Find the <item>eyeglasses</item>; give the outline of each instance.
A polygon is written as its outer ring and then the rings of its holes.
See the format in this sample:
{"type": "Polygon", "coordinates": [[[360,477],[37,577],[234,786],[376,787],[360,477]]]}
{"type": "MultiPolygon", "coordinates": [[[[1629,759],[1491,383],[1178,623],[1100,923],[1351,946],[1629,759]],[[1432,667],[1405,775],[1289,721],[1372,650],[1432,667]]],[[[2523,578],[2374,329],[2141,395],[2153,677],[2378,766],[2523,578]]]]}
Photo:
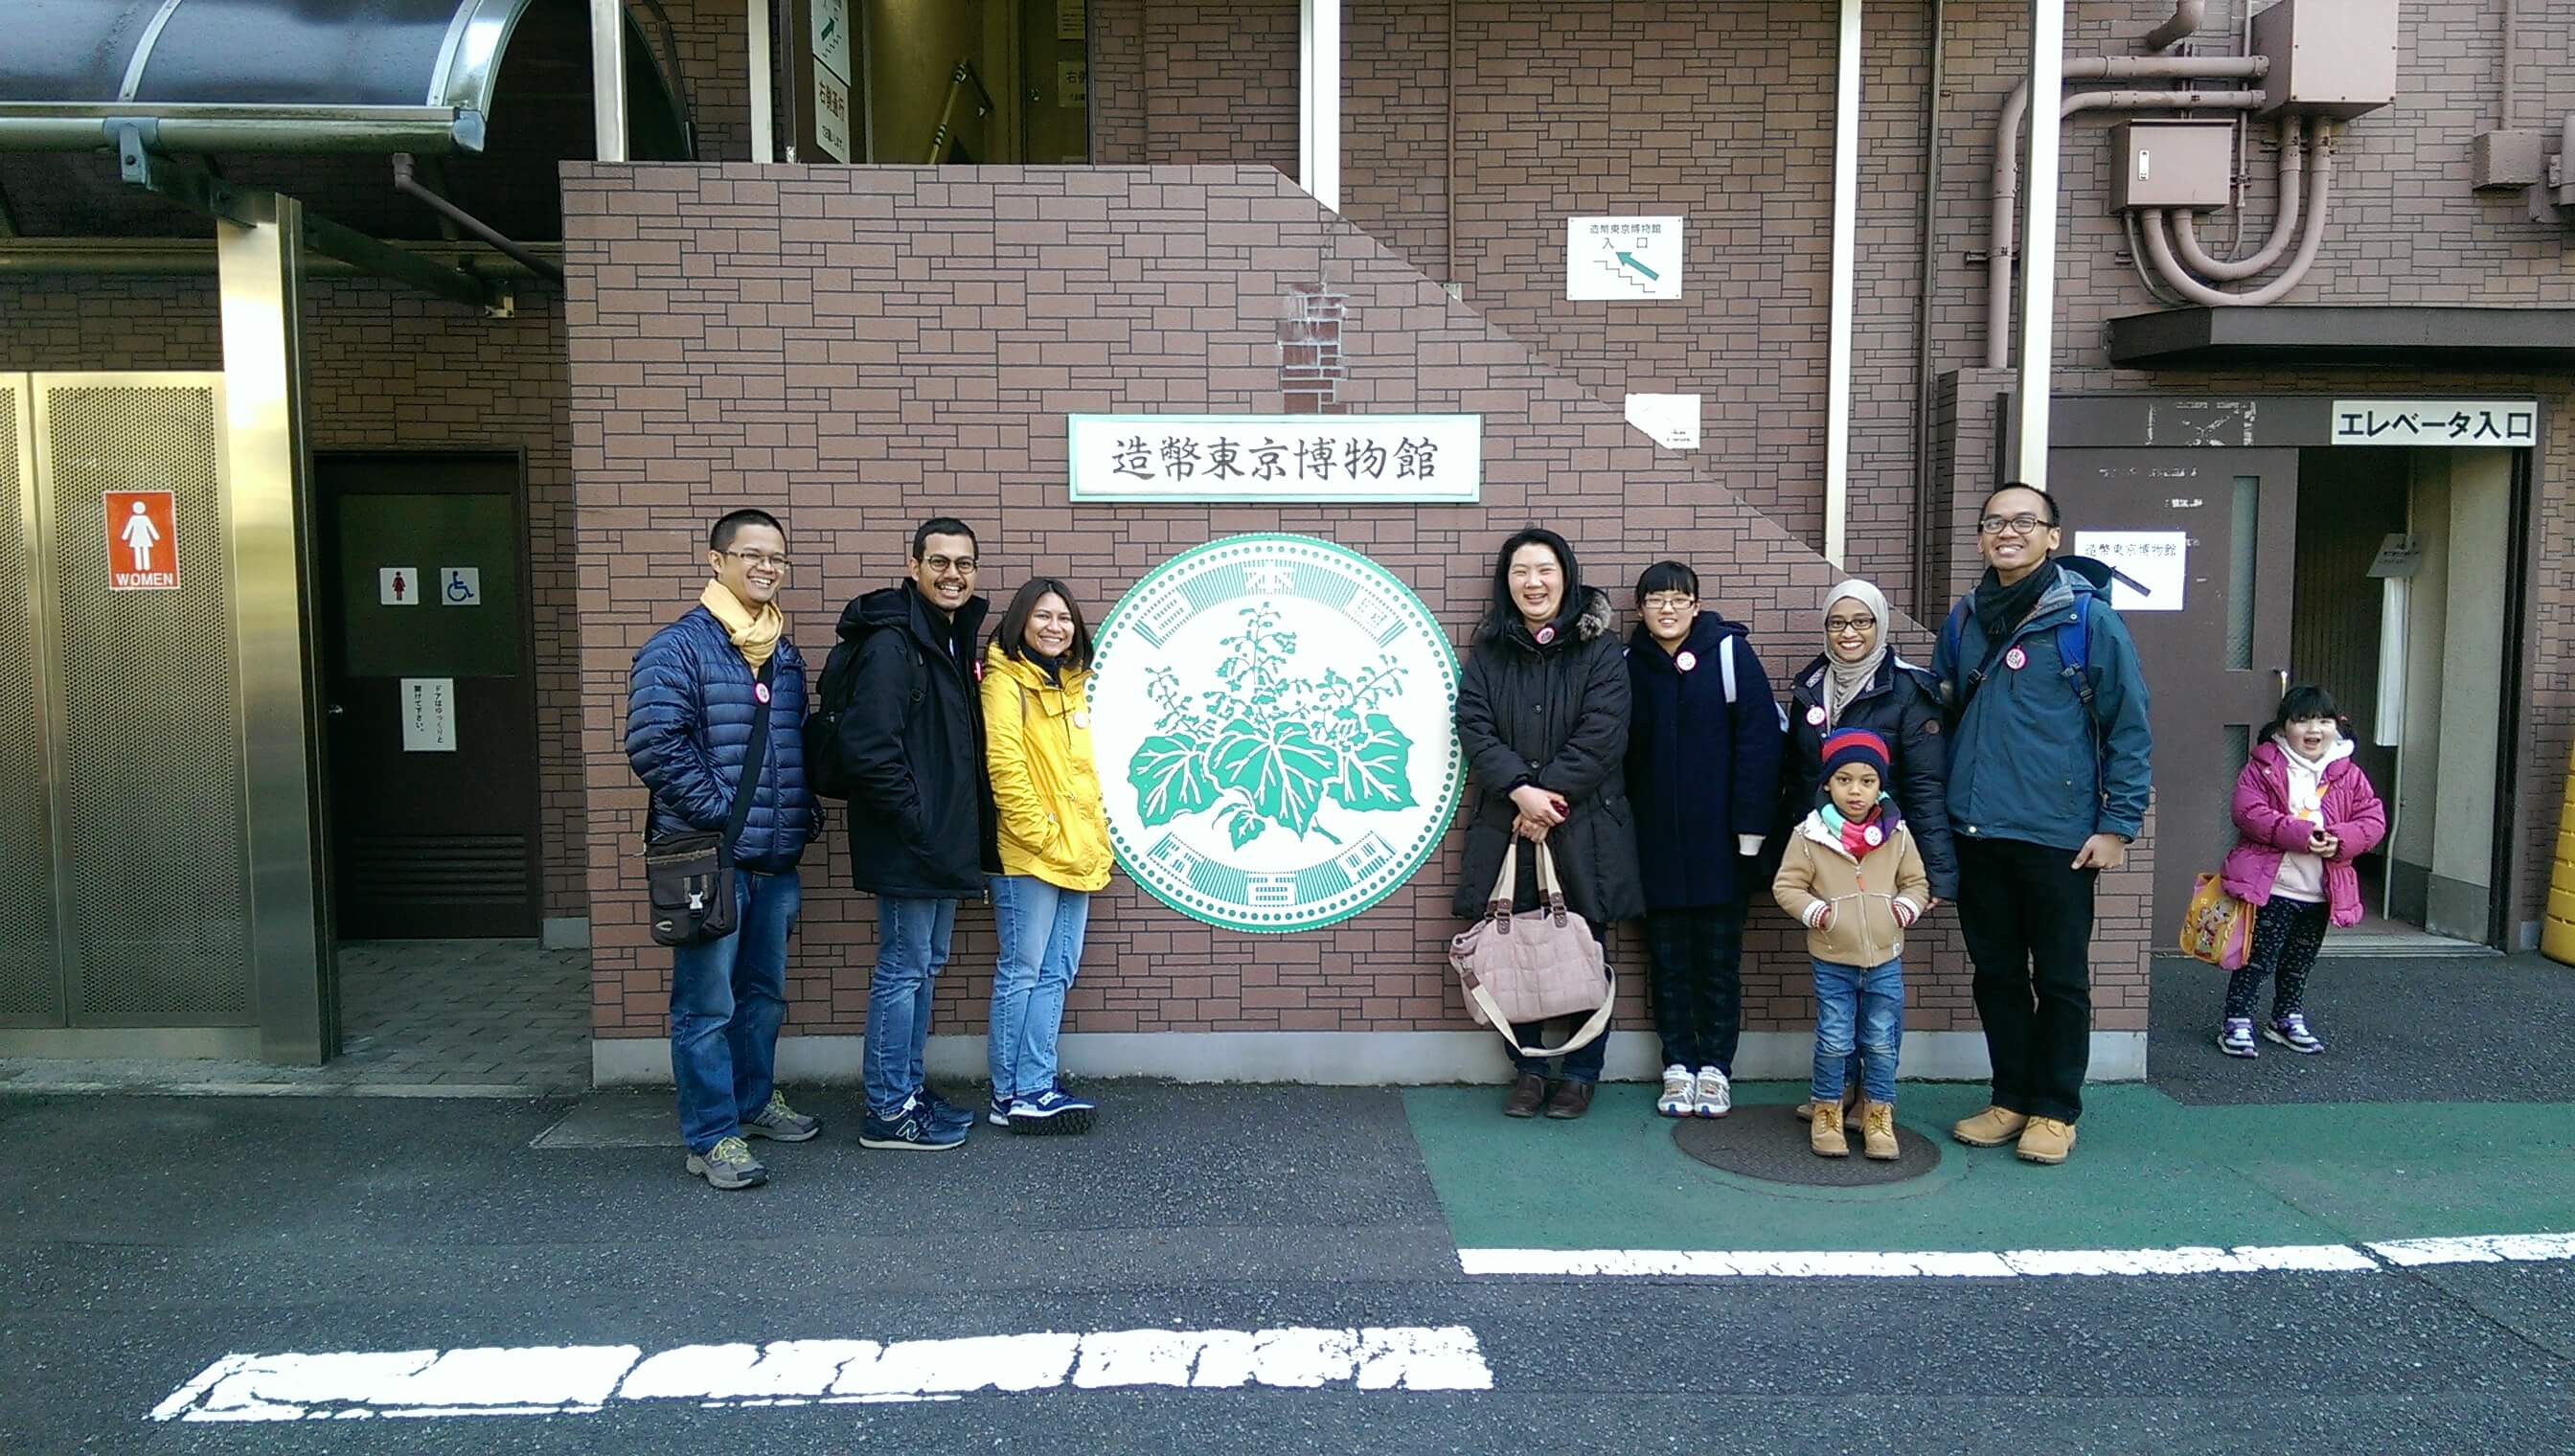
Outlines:
{"type": "Polygon", "coordinates": [[[774,570],[788,570],[793,565],[787,556],[780,554],[732,550],[726,550],[722,554],[743,561],[747,567],[767,567],[774,570]]]}
{"type": "Polygon", "coordinates": [[[1658,614],[1684,612],[1697,605],[1697,599],[1683,594],[1655,594],[1645,598],[1642,605],[1645,611],[1658,614]]]}
{"type": "Polygon", "coordinates": [[[935,574],[944,574],[953,571],[961,575],[975,575],[978,564],[974,557],[952,558],[941,556],[922,558],[920,562],[935,574]]]}
{"type": "Polygon", "coordinates": [[[2053,528],[2056,523],[2028,513],[2023,513],[2011,517],[1985,516],[1978,519],[1977,528],[1981,535],[1999,535],[2007,532],[2024,538],[2041,528],[2053,528]]]}
{"type": "Polygon", "coordinates": [[[1876,629],[1877,623],[1873,617],[1834,617],[1826,619],[1824,625],[1827,635],[1832,637],[1864,635],[1876,629]]]}

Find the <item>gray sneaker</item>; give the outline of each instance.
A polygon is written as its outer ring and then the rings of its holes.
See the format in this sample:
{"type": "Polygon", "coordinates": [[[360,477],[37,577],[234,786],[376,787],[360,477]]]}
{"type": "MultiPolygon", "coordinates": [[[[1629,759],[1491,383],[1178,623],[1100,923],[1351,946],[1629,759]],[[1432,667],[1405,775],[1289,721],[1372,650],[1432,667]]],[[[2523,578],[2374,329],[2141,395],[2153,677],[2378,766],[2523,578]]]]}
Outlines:
{"type": "Polygon", "coordinates": [[[753,1157],[746,1142],[741,1137],[727,1137],[720,1140],[704,1153],[690,1153],[685,1166],[691,1175],[704,1177],[708,1183],[719,1189],[733,1190],[756,1186],[767,1182],[768,1170],[753,1157]]]}
{"type": "Polygon", "coordinates": [[[801,1142],[817,1136],[820,1130],[820,1119],[796,1112],[780,1093],[775,1090],[760,1114],[742,1121],[741,1128],[745,1137],[760,1137],[785,1142],[801,1142]]]}

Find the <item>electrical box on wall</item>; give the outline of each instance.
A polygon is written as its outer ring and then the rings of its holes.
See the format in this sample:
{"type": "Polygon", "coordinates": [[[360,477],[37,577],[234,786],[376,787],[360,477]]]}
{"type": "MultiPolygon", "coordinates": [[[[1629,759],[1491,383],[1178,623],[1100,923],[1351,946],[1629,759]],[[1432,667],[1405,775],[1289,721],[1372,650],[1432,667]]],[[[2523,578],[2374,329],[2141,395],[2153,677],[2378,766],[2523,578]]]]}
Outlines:
{"type": "Polygon", "coordinates": [[[2471,152],[2471,183],[2477,189],[2520,188],[2540,180],[2544,156],[2542,133],[2534,130],[2496,130],[2479,134],[2473,140],[2471,152]]]}
{"type": "Polygon", "coordinates": [[[2193,210],[2226,207],[2231,195],[2233,123],[2221,120],[2184,119],[2125,122],[2113,128],[2110,152],[2114,167],[2109,196],[2111,209],[2150,208],[2193,210]]]}
{"type": "Polygon", "coordinates": [[[2252,17],[2253,50],[2270,64],[2260,86],[2266,97],[2265,116],[2287,111],[2347,119],[2391,104],[2395,90],[2398,56],[2398,0],[2284,0],[2252,17]]]}

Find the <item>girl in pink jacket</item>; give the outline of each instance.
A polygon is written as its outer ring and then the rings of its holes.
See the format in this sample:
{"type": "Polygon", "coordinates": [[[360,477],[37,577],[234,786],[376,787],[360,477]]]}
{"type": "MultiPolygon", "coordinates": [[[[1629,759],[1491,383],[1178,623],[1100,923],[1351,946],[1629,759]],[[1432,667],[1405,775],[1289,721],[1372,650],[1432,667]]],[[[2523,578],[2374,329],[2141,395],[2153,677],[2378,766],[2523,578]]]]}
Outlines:
{"type": "Polygon", "coordinates": [[[2356,859],[2384,838],[2386,816],[2377,794],[2351,756],[2355,745],[2329,694],[2308,684],[2291,689],[2251,752],[2233,791],[2232,814],[2240,839],[2221,867],[2222,888],[2257,909],[2247,961],[2229,980],[2217,1046],[2231,1056],[2258,1056],[2251,1016],[2261,981],[2275,976],[2271,1013],[2261,1036],[2300,1053],[2318,1054],[2325,1046],[2309,1029],[2301,1008],[2304,987],[2328,925],[2349,926],[2362,917],[2356,859]]]}

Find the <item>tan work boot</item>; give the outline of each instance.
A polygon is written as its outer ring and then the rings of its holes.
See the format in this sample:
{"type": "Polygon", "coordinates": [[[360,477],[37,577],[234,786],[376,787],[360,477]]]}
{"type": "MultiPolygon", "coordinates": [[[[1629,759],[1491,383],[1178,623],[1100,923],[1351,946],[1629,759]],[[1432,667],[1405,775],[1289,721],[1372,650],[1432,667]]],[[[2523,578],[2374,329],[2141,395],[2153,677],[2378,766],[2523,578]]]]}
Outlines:
{"type": "Polygon", "coordinates": [[[1816,1155],[1834,1158],[1846,1157],[1850,1151],[1843,1127],[1843,1108],[1837,1103],[1818,1105],[1810,1123],[1810,1148],[1816,1155]]]}
{"type": "Polygon", "coordinates": [[[2073,1124],[2060,1120],[2042,1116],[2030,1118],[2017,1143],[2016,1152],[2019,1159],[2047,1165],[2061,1164],[2065,1161],[2076,1138],[2076,1130],[2073,1124]]]}
{"type": "Polygon", "coordinates": [[[2013,1140],[2027,1125],[2030,1119],[2024,1114],[1990,1104],[1984,1110],[1953,1125],[1952,1136],[1959,1142],[1978,1147],[1994,1147],[2013,1140]]]}
{"type": "MultiPolygon", "coordinates": [[[[1863,1099],[1862,1091],[1857,1083],[1846,1083],[1843,1090],[1842,1105],[1845,1111],[1845,1121],[1851,1120],[1863,1099]]],[[[1810,1099],[1794,1105],[1793,1115],[1800,1120],[1811,1120],[1815,1104],[1810,1099]]]]}
{"type": "Polygon", "coordinates": [[[1896,1160],[1900,1155],[1894,1128],[1892,1103],[1872,1101],[1864,1102],[1861,1120],[1864,1156],[1872,1160],[1896,1160]]]}

